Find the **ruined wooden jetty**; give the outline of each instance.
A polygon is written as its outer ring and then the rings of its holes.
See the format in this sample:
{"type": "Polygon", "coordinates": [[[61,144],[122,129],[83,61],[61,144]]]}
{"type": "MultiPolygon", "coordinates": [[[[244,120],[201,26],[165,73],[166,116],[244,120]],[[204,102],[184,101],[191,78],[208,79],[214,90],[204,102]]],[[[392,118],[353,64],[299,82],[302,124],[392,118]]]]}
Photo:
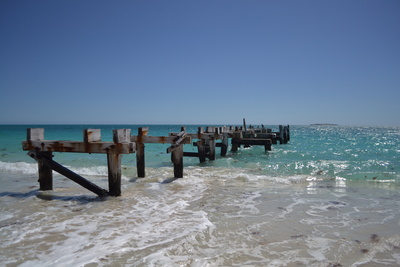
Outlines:
{"type": "Polygon", "coordinates": [[[100,196],[121,196],[121,162],[123,154],[136,153],[137,176],[140,178],[145,177],[145,144],[157,143],[170,145],[165,152],[171,153],[174,172],[174,178],[183,178],[183,157],[198,157],[201,163],[207,160],[216,160],[216,147],[221,148],[220,155],[225,156],[228,150],[229,138],[231,139],[231,151],[235,152],[242,146],[247,147],[257,145],[264,146],[266,151],[271,150],[271,144],[286,144],[290,139],[290,133],[289,126],[279,126],[279,132],[273,132],[263,126],[255,128],[246,126],[245,119],[243,127],[234,126],[224,127],[199,127],[197,133],[186,133],[186,127],[182,127],[179,133],[171,133],[167,136],[148,136],[149,129],[145,127],[138,128],[138,135],[131,135],[131,129],[121,129],[113,130],[113,142],[101,142],[101,129],[84,129],[83,134],[83,141],[64,141],[44,140],[44,128],[27,128],[27,140],[22,142],[23,150],[29,151],[28,155],[38,162],[38,171],[40,190],[53,190],[53,170],[79,184],[87,189],[100,196]],[[109,190],[102,189],[96,185],[53,160],[53,152],[92,153],[107,154],[108,182],[109,190]],[[184,144],[192,144],[197,147],[197,152],[184,152],[184,144]]]}

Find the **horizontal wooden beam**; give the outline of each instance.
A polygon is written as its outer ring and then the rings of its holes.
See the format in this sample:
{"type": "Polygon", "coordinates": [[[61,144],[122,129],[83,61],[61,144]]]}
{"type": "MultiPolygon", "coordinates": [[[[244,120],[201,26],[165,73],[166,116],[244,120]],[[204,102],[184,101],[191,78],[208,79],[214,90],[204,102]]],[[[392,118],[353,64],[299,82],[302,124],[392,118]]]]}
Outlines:
{"type": "MultiPolygon", "coordinates": [[[[212,140],[216,140],[223,139],[223,134],[211,133],[187,133],[187,136],[191,137],[193,139],[197,139],[212,140]]],[[[175,136],[180,133],[170,133],[171,136],[175,136]]]]}
{"type": "MultiPolygon", "coordinates": [[[[131,142],[144,143],[155,143],[168,144],[172,144],[175,142],[176,138],[176,136],[131,136],[131,142]]],[[[191,139],[187,137],[180,143],[183,144],[189,144],[191,143],[191,139]]]]}
{"type": "Polygon", "coordinates": [[[183,156],[190,157],[199,157],[199,153],[197,152],[183,152],[183,156]]]}
{"type": "Polygon", "coordinates": [[[53,152],[64,152],[87,153],[93,153],[116,154],[129,154],[135,152],[136,144],[134,143],[125,143],[103,142],[90,142],[68,141],[60,141],[44,140],[39,141],[22,141],[23,150],[34,151],[32,150],[46,152],[44,151],[53,152]]]}
{"type": "Polygon", "coordinates": [[[263,139],[247,138],[243,139],[237,138],[233,138],[231,142],[233,143],[231,144],[249,145],[265,145],[272,144],[272,140],[270,139],[263,139]]]}

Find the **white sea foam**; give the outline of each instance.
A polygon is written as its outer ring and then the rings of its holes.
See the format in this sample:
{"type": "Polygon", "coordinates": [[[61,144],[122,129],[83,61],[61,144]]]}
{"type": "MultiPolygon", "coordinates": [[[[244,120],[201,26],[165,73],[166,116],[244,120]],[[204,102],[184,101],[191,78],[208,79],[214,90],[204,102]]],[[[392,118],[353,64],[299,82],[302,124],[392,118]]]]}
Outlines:
{"type": "Polygon", "coordinates": [[[36,163],[18,162],[4,162],[0,161],[0,171],[15,173],[28,174],[33,174],[37,173],[37,165],[36,163]]]}

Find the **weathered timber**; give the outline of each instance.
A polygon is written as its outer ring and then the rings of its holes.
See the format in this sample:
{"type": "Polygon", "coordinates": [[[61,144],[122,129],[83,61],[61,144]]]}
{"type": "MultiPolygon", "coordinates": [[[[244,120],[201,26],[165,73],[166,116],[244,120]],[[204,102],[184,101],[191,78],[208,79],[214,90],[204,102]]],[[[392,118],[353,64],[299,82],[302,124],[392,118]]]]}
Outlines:
{"type": "Polygon", "coordinates": [[[109,193],[110,196],[120,196],[121,194],[121,157],[123,157],[119,154],[107,154],[108,173],[109,193]]]}
{"type": "MultiPolygon", "coordinates": [[[[142,138],[137,138],[136,147],[137,168],[137,173],[138,177],[142,178],[145,177],[145,146],[143,142],[142,143],[142,138]]],[[[138,129],[138,137],[142,137],[148,134],[148,128],[146,127],[142,127],[138,129]]]]}
{"type": "Polygon", "coordinates": [[[221,147],[221,153],[220,151],[221,156],[225,156],[227,154],[228,146],[228,133],[223,133],[223,137],[221,143],[217,143],[218,146],[221,147]]]}
{"type": "Polygon", "coordinates": [[[214,139],[209,139],[211,140],[207,140],[207,145],[206,147],[209,157],[210,160],[215,160],[216,158],[215,153],[215,149],[216,145],[214,144],[216,144],[214,139]]]}
{"type": "Polygon", "coordinates": [[[33,128],[27,130],[27,140],[23,142],[23,149],[40,156],[33,157],[38,161],[40,190],[51,190],[53,186],[52,170],[61,170],[66,176],[70,176],[84,184],[97,194],[102,195],[121,196],[121,166],[122,154],[136,153],[138,177],[145,177],[145,143],[167,143],[172,145],[167,148],[167,153],[171,153],[171,157],[174,167],[174,178],[183,178],[183,156],[198,157],[201,163],[207,159],[216,160],[215,147],[221,147],[221,156],[226,155],[228,147],[228,139],[231,137],[232,151],[236,151],[242,144],[246,147],[254,145],[264,145],[266,151],[271,150],[271,145],[278,141],[282,144],[290,141],[290,131],[289,126],[279,126],[279,132],[273,132],[262,125],[261,129],[251,125],[247,127],[245,119],[243,119],[243,126],[217,127],[210,126],[205,129],[199,127],[197,133],[186,133],[186,127],[182,127],[180,133],[171,133],[167,136],[148,136],[148,127],[138,128],[138,136],[131,136],[131,129],[119,129],[113,131],[113,142],[101,142],[101,129],[85,129],[83,142],[75,141],[60,141],[44,140],[44,128],[33,128]],[[83,178],[62,166],[52,160],[53,152],[99,153],[107,154],[109,192],[97,187],[83,178]],[[183,145],[191,143],[193,138],[198,140],[192,144],[197,147],[198,152],[183,152],[183,145]]]}
{"type": "MultiPolygon", "coordinates": [[[[244,138],[242,136],[242,132],[237,129],[236,129],[234,133],[233,133],[231,137],[232,137],[232,140],[236,139],[240,139],[244,138]]],[[[236,142],[233,142],[231,141],[232,144],[231,151],[236,152],[240,146],[240,143],[236,142]]]]}
{"type": "Polygon", "coordinates": [[[121,160],[122,154],[127,154],[135,152],[135,143],[130,141],[131,129],[121,129],[113,130],[113,142],[101,142],[101,133],[100,129],[85,129],[83,132],[83,142],[75,141],[58,141],[44,140],[44,129],[40,128],[31,128],[27,130],[27,141],[23,141],[23,150],[30,150],[29,155],[38,161],[40,190],[53,190],[53,181],[52,170],[56,171],[91,191],[101,196],[107,195],[116,196],[121,195],[121,160]],[[107,154],[108,170],[109,193],[75,173],[52,160],[52,152],[98,153],[102,153],[107,154]]]}
{"type": "MultiPolygon", "coordinates": [[[[41,162],[49,168],[68,178],[82,186],[87,189],[100,196],[106,196],[108,195],[107,191],[101,188],[82,177],[70,170],[64,167],[60,164],[48,157],[48,152],[41,152],[31,151],[27,154],[36,160],[41,162]]],[[[51,189],[46,189],[49,190],[51,189]]]]}
{"type": "Polygon", "coordinates": [[[63,152],[86,153],[92,153],[115,154],[125,154],[134,153],[135,149],[134,143],[125,143],[103,142],[90,142],[68,141],[61,141],[43,140],[41,141],[23,141],[23,149],[28,151],[35,150],[53,152],[63,152]]]}
{"type": "Polygon", "coordinates": [[[197,152],[183,152],[183,156],[192,157],[199,157],[199,153],[197,152]]]}
{"type": "Polygon", "coordinates": [[[47,158],[52,159],[53,155],[52,156],[52,152],[42,152],[42,157],[37,158],[36,156],[35,158],[38,163],[38,174],[39,178],[38,180],[40,188],[41,191],[53,190],[53,177],[52,168],[48,165],[46,163],[45,158],[47,158]]]}
{"type": "Polygon", "coordinates": [[[198,141],[197,140],[196,145],[198,150],[199,158],[200,163],[201,163],[205,162],[206,158],[206,154],[205,141],[206,140],[202,139],[198,141]]]}
{"type": "MultiPolygon", "coordinates": [[[[196,139],[211,140],[209,139],[216,140],[223,139],[223,134],[209,133],[187,133],[187,137],[189,137],[192,139],[196,139]]],[[[170,133],[170,137],[173,137],[177,135],[179,133],[170,133]]],[[[169,142],[165,142],[163,143],[167,143],[169,142]]]]}
{"type": "Polygon", "coordinates": [[[101,130],[99,129],[85,129],[83,132],[84,138],[84,142],[101,142],[101,130]]]}
{"type": "MultiPolygon", "coordinates": [[[[172,135],[170,136],[131,136],[131,142],[151,143],[169,144],[173,144],[175,139],[175,136],[177,135],[172,135]]],[[[191,143],[191,139],[189,138],[185,138],[187,139],[182,140],[181,144],[189,144],[191,143]]],[[[190,134],[189,136],[186,137],[190,137],[190,134]]]]}
{"type": "Polygon", "coordinates": [[[44,128],[28,128],[27,131],[27,140],[30,141],[39,141],[44,140],[44,128]]]}
{"type": "MultiPolygon", "coordinates": [[[[40,190],[46,191],[47,190],[53,190],[53,176],[52,169],[47,165],[46,164],[44,160],[45,157],[52,159],[53,155],[52,156],[52,152],[43,152],[43,157],[35,158],[38,164],[38,177],[39,175],[38,181],[40,186],[40,190]]],[[[28,128],[27,131],[27,140],[30,141],[40,141],[44,140],[44,128],[28,128]]]]}
{"type": "Polygon", "coordinates": [[[177,145],[174,149],[171,154],[171,158],[174,166],[174,178],[183,178],[183,145],[177,145]]]}
{"type": "MultiPolygon", "coordinates": [[[[207,127],[205,133],[203,127],[198,127],[197,133],[187,133],[187,135],[193,139],[199,139],[199,141],[193,142],[193,145],[198,147],[198,153],[188,152],[184,152],[184,156],[194,157],[197,155],[199,158],[200,163],[204,162],[207,157],[210,160],[215,160],[216,156],[215,151],[215,147],[221,147],[221,155],[226,155],[226,152],[228,144],[228,133],[222,133],[222,127],[213,127],[209,126],[211,127],[207,127]],[[222,140],[222,146],[220,143],[216,143],[216,140],[222,140]]],[[[176,136],[176,133],[170,133],[170,135],[176,136]]]]}
{"type": "Polygon", "coordinates": [[[233,138],[231,142],[232,142],[232,146],[236,145],[236,147],[240,147],[240,145],[248,146],[257,145],[262,145],[265,147],[265,151],[270,151],[272,142],[270,139],[265,139],[247,138],[239,139],[233,138]]]}
{"type": "Polygon", "coordinates": [[[181,146],[183,141],[187,138],[187,133],[183,131],[181,132],[175,136],[175,138],[171,146],[167,149],[167,153],[171,153],[172,152],[176,149],[181,146]]]}

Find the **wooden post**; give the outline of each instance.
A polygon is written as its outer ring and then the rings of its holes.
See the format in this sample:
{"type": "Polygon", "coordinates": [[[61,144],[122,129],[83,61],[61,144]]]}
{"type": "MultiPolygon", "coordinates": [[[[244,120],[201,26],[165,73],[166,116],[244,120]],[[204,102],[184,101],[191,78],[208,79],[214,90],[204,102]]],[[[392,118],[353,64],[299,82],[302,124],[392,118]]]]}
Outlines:
{"type": "Polygon", "coordinates": [[[235,141],[235,140],[240,139],[242,139],[242,133],[239,131],[237,131],[233,133],[233,137],[231,141],[232,145],[231,151],[236,152],[240,146],[241,145],[236,142],[235,141]]]}
{"type": "Polygon", "coordinates": [[[138,129],[138,140],[136,143],[136,149],[137,169],[137,173],[138,177],[142,178],[145,177],[145,146],[143,142],[139,142],[141,141],[141,138],[139,138],[148,134],[148,128],[146,127],[142,127],[138,129]]]}
{"type": "MultiPolygon", "coordinates": [[[[38,174],[39,178],[38,181],[40,185],[40,190],[46,191],[47,190],[53,190],[53,173],[51,167],[47,165],[43,159],[44,158],[40,158],[37,160],[38,164],[38,174]]],[[[52,152],[42,152],[44,156],[51,159],[53,156],[52,152]]]]}
{"type": "Polygon", "coordinates": [[[28,128],[27,131],[27,141],[40,141],[44,140],[44,128],[28,128]]]}
{"type": "Polygon", "coordinates": [[[288,133],[287,135],[288,131],[286,126],[284,126],[283,129],[283,142],[285,145],[288,141],[288,133]]]}
{"type": "Polygon", "coordinates": [[[183,145],[179,145],[172,151],[171,156],[171,157],[174,167],[174,178],[183,178],[183,145]]]}
{"type": "Polygon", "coordinates": [[[83,132],[84,138],[83,136],[84,142],[101,142],[101,129],[85,129],[83,132]]]}
{"type": "Polygon", "coordinates": [[[200,163],[201,163],[205,162],[206,158],[205,148],[204,144],[205,140],[202,139],[202,140],[197,141],[196,143],[198,150],[198,154],[200,163]]]}
{"type": "MultiPolygon", "coordinates": [[[[208,139],[209,151],[209,158],[210,160],[214,160],[216,159],[216,155],[215,151],[216,143],[215,139],[210,139],[209,141],[208,139]]],[[[217,135],[219,133],[219,129],[217,128],[215,128],[214,131],[217,135]]]]}
{"type": "Polygon", "coordinates": [[[281,125],[279,125],[279,131],[280,135],[279,138],[280,144],[283,144],[283,135],[284,137],[283,126],[281,125]]]}
{"type": "Polygon", "coordinates": [[[131,129],[115,129],[117,130],[113,130],[113,142],[116,143],[129,143],[130,141],[131,129]]]}
{"type": "MultiPolygon", "coordinates": [[[[108,173],[109,193],[110,196],[121,196],[121,164],[122,154],[107,154],[108,173]]],[[[126,143],[130,142],[131,129],[118,129],[113,131],[113,139],[114,143],[126,143]]]]}
{"type": "MultiPolygon", "coordinates": [[[[53,175],[51,167],[47,165],[43,158],[41,156],[40,158],[36,158],[36,159],[38,163],[38,181],[40,186],[40,190],[46,191],[47,190],[53,190],[53,175]]],[[[44,128],[28,128],[27,131],[27,141],[43,141],[44,139],[44,128]]],[[[43,152],[42,156],[43,155],[51,159],[53,156],[52,152],[43,152]]]]}
{"type": "Polygon", "coordinates": [[[224,132],[223,134],[223,138],[221,142],[221,156],[225,156],[227,154],[228,144],[228,133],[224,132]]]}
{"type": "Polygon", "coordinates": [[[107,154],[108,174],[109,194],[111,196],[120,196],[121,194],[121,154],[107,154]]]}

